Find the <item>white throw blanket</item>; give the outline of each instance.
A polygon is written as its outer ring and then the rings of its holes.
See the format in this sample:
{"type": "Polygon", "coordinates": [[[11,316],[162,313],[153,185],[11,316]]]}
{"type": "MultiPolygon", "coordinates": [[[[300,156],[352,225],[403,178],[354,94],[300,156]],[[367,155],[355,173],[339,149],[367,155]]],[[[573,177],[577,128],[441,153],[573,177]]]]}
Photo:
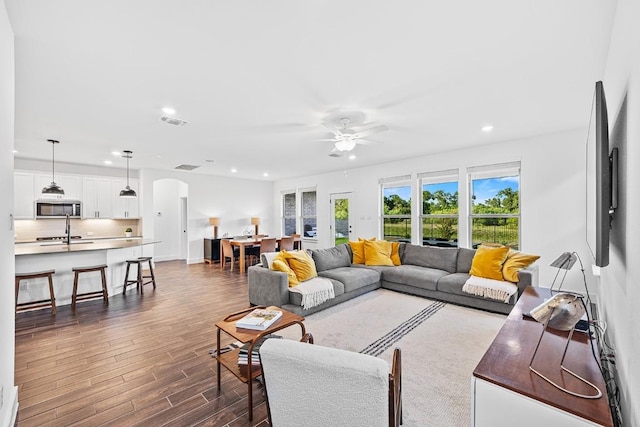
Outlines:
{"type": "Polygon", "coordinates": [[[512,295],[517,292],[518,288],[514,283],[472,276],[464,283],[462,290],[464,292],[500,301],[507,303],[512,295]]]}
{"type": "Polygon", "coordinates": [[[299,284],[299,285],[289,288],[289,292],[296,292],[302,294],[302,300],[301,305],[305,310],[321,304],[326,301],[335,297],[335,295],[332,282],[326,278],[316,277],[299,284]]]}

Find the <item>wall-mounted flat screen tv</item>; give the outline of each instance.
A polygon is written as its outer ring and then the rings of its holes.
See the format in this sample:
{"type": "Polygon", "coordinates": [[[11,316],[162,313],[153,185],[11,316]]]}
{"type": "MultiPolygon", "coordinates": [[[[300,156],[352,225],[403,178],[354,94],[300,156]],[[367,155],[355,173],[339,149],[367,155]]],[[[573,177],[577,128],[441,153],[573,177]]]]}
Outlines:
{"type": "Polygon", "coordinates": [[[611,220],[617,204],[617,148],[610,153],[609,146],[608,117],[605,96],[602,81],[597,81],[595,87],[587,141],[586,166],[586,202],[586,219],[587,243],[594,257],[595,265],[602,267],[609,265],[609,235],[611,224],[611,220]]]}

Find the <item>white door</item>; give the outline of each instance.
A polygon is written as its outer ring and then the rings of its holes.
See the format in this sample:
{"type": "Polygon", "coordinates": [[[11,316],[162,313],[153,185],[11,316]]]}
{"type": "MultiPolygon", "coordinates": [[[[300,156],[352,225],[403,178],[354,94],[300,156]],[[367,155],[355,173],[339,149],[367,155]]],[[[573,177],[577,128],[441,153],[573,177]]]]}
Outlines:
{"type": "Polygon", "coordinates": [[[338,193],[330,195],[331,209],[331,229],[334,245],[345,243],[351,240],[352,231],[351,217],[352,219],[352,205],[351,201],[352,193],[338,193]]]}
{"type": "Polygon", "coordinates": [[[188,256],[188,222],[187,201],[187,197],[180,197],[180,230],[181,234],[180,239],[180,259],[186,260],[188,256]]]}

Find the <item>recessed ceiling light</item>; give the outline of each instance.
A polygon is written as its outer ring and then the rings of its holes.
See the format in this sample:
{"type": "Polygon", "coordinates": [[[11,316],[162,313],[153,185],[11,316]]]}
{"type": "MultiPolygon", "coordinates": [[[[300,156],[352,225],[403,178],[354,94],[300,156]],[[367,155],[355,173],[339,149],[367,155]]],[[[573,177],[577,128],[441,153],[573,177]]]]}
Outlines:
{"type": "Polygon", "coordinates": [[[176,110],[170,107],[163,107],[162,110],[165,114],[172,115],[176,113],[176,110]]]}
{"type": "Polygon", "coordinates": [[[263,175],[264,177],[268,177],[270,175],[266,172],[264,172],[263,175]]]}
{"type": "Polygon", "coordinates": [[[112,154],[114,156],[119,156],[122,154],[118,151],[112,151],[111,155],[112,154]]]}
{"type": "Polygon", "coordinates": [[[232,173],[236,173],[237,171],[237,169],[236,168],[232,168],[231,171],[232,173]]]}
{"type": "Polygon", "coordinates": [[[109,165],[113,164],[112,163],[112,161],[110,160],[106,160],[105,159],[104,164],[109,165]]]}
{"type": "Polygon", "coordinates": [[[482,127],[482,131],[487,132],[491,132],[489,131],[493,130],[493,126],[491,125],[486,125],[482,127]]]}
{"type": "Polygon", "coordinates": [[[349,155],[348,159],[351,160],[352,160],[356,159],[356,155],[354,154],[350,154],[352,155],[349,155]]]}

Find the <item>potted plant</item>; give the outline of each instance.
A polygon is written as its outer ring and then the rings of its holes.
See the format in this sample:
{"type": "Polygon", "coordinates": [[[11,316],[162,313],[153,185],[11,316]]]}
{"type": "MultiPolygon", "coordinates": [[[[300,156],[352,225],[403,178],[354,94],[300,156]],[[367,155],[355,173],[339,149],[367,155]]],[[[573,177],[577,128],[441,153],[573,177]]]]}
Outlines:
{"type": "Polygon", "coordinates": [[[129,227],[125,229],[125,237],[131,237],[132,235],[132,228],[129,227]]]}

